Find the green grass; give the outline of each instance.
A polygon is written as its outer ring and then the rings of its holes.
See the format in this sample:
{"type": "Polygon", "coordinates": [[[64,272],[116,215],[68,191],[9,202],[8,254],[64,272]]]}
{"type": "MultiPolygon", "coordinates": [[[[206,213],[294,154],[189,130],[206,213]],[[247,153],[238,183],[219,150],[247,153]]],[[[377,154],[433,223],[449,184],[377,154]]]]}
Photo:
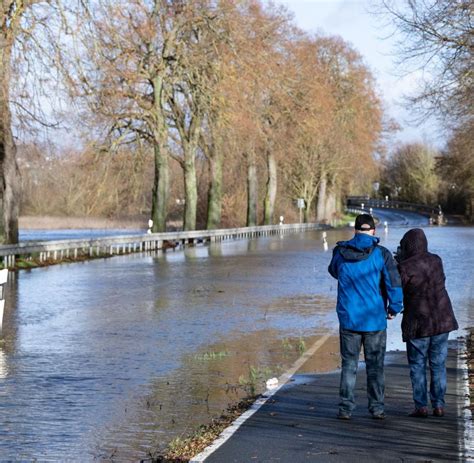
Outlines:
{"type": "Polygon", "coordinates": [[[306,345],[304,339],[301,337],[300,337],[297,344],[297,349],[301,356],[306,350],[306,345]]]}
{"type": "Polygon", "coordinates": [[[212,352],[208,352],[201,354],[196,354],[194,357],[195,360],[200,361],[208,361],[217,359],[221,359],[229,356],[231,354],[226,350],[218,352],[216,352],[210,351],[212,352]]]}
{"type": "Polygon", "coordinates": [[[239,385],[245,389],[250,396],[255,396],[258,384],[263,384],[266,380],[273,376],[272,369],[267,367],[255,367],[251,365],[249,367],[248,376],[241,375],[239,378],[239,385]]]}
{"type": "Polygon", "coordinates": [[[355,222],[355,218],[357,217],[357,214],[351,213],[344,213],[346,214],[342,214],[339,218],[335,220],[335,227],[344,227],[348,226],[351,222],[355,222]]]}

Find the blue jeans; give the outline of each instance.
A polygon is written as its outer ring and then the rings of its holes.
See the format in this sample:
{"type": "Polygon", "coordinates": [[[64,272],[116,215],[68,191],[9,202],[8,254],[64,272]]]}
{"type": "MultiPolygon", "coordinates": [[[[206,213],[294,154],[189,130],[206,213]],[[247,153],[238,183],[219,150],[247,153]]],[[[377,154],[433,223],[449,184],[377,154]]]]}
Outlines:
{"type": "Polygon", "coordinates": [[[340,346],[342,365],[340,384],[340,399],[339,408],[341,413],[350,414],[355,407],[354,391],[358,366],[359,355],[362,345],[364,348],[364,357],[366,365],[368,406],[370,413],[377,415],[384,412],[384,362],[386,347],[386,330],[370,332],[359,332],[341,329],[340,330],[340,346]]]}
{"type": "Polygon", "coordinates": [[[413,398],[416,408],[426,407],[428,402],[427,393],[427,384],[426,371],[427,361],[429,361],[429,365],[431,377],[430,386],[430,396],[432,407],[444,407],[445,402],[444,399],[447,381],[446,374],[446,362],[448,347],[448,341],[449,333],[444,333],[439,335],[414,339],[407,341],[407,356],[410,368],[410,375],[413,391],[413,398]]]}

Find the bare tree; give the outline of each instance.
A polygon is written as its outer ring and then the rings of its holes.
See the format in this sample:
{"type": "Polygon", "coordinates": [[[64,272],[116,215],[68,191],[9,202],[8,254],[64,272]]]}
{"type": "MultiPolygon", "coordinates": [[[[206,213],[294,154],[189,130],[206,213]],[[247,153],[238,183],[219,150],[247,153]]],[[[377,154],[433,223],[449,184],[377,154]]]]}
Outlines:
{"type": "Polygon", "coordinates": [[[473,81],[472,58],[474,49],[472,15],[473,9],[472,0],[380,0],[384,11],[395,25],[399,34],[398,49],[402,63],[408,66],[410,70],[419,69],[423,71],[422,87],[418,93],[409,98],[411,105],[424,111],[424,114],[434,114],[444,116],[457,124],[463,119],[472,117],[473,95],[473,81]]]}
{"type": "Polygon", "coordinates": [[[472,222],[474,219],[474,139],[472,135],[474,128],[474,123],[472,122],[461,126],[453,131],[442,156],[437,158],[437,171],[441,180],[440,191],[440,195],[444,203],[447,210],[452,213],[463,214],[472,222]]]}
{"type": "Polygon", "coordinates": [[[185,53],[181,36],[188,26],[189,18],[184,12],[184,5],[180,2],[133,0],[99,0],[89,11],[84,21],[79,21],[78,28],[81,32],[80,38],[73,50],[78,50],[71,58],[70,47],[66,47],[63,56],[64,70],[69,79],[72,97],[83,97],[99,122],[108,129],[109,137],[113,144],[134,143],[140,140],[150,144],[154,153],[154,179],[151,216],[154,232],[165,231],[169,188],[169,165],[170,147],[169,106],[173,85],[181,77],[178,73],[180,61],[185,53]],[[92,38],[94,46],[89,46],[92,38]]]}
{"type": "Polygon", "coordinates": [[[19,174],[16,156],[16,145],[12,130],[12,107],[14,105],[16,120],[23,120],[22,116],[39,122],[34,105],[37,101],[34,95],[26,91],[26,82],[40,69],[41,63],[34,60],[45,50],[38,42],[34,34],[39,25],[44,26],[44,14],[35,15],[37,9],[41,14],[41,6],[48,7],[48,14],[54,13],[53,4],[58,9],[60,5],[59,1],[23,0],[8,0],[1,2],[0,11],[0,162],[0,242],[9,243],[18,243],[18,221],[20,194],[19,174]],[[17,92],[20,82],[25,85],[21,92],[17,92]]]}
{"type": "Polygon", "coordinates": [[[433,205],[437,200],[439,180],[436,171],[435,157],[438,153],[429,147],[421,144],[406,144],[398,147],[389,160],[384,175],[385,183],[389,188],[392,194],[396,194],[399,199],[412,202],[433,205]]]}
{"type": "Polygon", "coordinates": [[[11,1],[3,1],[1,5],[0,30],[0,158],[0,173],[1,177],[0,188],[0,241],[4,243],[18,243],[19,186],[19,175],[16,157],[16,146],[12,131],[12,119],[10,105],[10,98],[12,78],[12,55],[16,40],[21,33],[21,23],[26,10],[35,2],[22,0],[13,0],[11,1]]]}

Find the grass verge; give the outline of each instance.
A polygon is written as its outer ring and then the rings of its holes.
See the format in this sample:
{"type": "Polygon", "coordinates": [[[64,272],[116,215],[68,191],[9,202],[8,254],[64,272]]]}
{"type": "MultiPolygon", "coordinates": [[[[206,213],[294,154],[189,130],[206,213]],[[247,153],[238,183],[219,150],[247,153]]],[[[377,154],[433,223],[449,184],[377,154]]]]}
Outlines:
{"type": "MultiPolygon", "coordinates": [[[[8,269],[12,271],[19,270],[27,270],[42,267],[67,263],[81,262],[112,257],[112,255],[106,254],[101,254],[92,256],[86,255],[79,255],[75,258],[71,257],[64,257],[61,259],[45,259],[41,261],[35,257],[18,257],[15,261],[15,266],[9,266],[8,269]]],[[[0,265],[0,269],[5,268],[1,263],[0,265]]]]}
{"type": "Polygon", "coordinates": [[[182,463],[187,462],[206,448],[213,443],[216,438],[234,421],[247,410],[248,410],[259,396],[255,396],[242,400],[238,403],[229,407],[219,418],[215,418],[209,424],[200,426],[195,432],[186,437],[178,437],[173,440],[163,454],[153,457],[148,460],[142,460],[143,462],[158,463],[182,463]]]}

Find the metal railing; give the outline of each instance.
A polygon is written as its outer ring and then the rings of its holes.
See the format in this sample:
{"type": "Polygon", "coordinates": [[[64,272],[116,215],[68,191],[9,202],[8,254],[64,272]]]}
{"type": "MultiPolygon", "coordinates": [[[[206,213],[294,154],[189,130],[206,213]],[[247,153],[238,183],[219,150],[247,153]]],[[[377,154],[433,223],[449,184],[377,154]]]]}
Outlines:
{"type": "Polygon", "coordinates": [[[303,224],[298,223],[225,229],[185,231],[158,233],[151,233],[89,239],[80,239],[49,241],[27,241],[12,245],[0,245],[0,255],[3,259],[3,266],[7,268],[15,268],[16,260],[19,256],[27,260],[35,259],[42,262],[54,261],[68,259],[90,258],[164,249],[181,245],[185,246],[197,242],[217,242],[231,239],[250,238],[261,236],[292,233],[317,229],[325,229],[330,227],[314,223],[303,224]]]}
{"type": "Polygon", "coordinates": [[[397,201],[371,198],[366,196],[353,196],[347,198],[347,207],[359,207],[364,210],[371,208],[390,208],[407,210],[417,212],[421,214],[430,216],[439,213],[439,206],[432,206],[401,201],[397,201]]]}

